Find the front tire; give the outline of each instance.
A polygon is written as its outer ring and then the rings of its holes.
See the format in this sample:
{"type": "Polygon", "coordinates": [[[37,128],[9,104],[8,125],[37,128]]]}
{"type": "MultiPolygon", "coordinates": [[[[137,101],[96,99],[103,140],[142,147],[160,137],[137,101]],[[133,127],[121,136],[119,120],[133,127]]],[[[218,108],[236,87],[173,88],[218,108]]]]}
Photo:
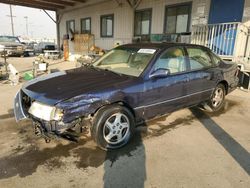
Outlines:
{"type": "Polygon", "coordinates": [[[214,91],[213,92],[213,93],[208,103],[208,105],[212,110],[212,112],[217,112],[223,109],[225,104],[225,97],[226,93],[225,86],[222,84],[218,84],[214,91]]]}
{"type": "Polygon", "coordinates": [[[117,149],[127,144],[131,138],[134,132],[135,128],[134,117],[130,110],[125,107],[118,105],[109,105],[99,110],[95,116],[91,128],[91,133],[92,137],[99,147],[104,150],[113,149],[117,149]]]}

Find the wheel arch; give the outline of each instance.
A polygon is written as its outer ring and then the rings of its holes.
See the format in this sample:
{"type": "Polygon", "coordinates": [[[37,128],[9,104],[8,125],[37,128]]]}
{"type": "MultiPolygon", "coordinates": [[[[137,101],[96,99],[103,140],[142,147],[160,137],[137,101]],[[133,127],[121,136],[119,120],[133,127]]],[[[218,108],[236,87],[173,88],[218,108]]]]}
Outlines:
{"type": "Polygon", "coordinates": [[[227,81],[225,80],[220,81],[218,84],[223,84],[224,85],[226,94],[228,94],[228,92],[229,86],[227,81]]]}
{"type": "Polygon", "coordinates": [[[92,112],[92,116],[93,116],[100,110],[108,106],[115,105],[119,105],[125,107],[131,112],[134,117],[135,118],[136,118],[136,114],[133,108],[127,103],[121,100],[118,101],[117,101],[110,103],[104,104],[95,110],[93,114],[92,112]]]}

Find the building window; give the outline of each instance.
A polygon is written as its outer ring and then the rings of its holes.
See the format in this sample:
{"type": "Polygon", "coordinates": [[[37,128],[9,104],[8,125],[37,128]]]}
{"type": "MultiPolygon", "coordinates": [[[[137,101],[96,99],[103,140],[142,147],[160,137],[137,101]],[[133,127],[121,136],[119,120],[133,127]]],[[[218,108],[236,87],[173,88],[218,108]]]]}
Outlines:
{"type": "Polygon", "coordinates": [[[82,19],[81,20],[81,34],[91,34],[91,18],[84,18],[82,19]]]}
{"type": "Polygon", "coordinates": [[[164,32],[170,34],[174,34],[178,33],[189,32],[190,25],[191,11],[192,3],[185,3],[187,4],[183,4],[172,6],[167,6],[165,12],[165,23],[164,32]]]}
{"type": "Polygon", "coordinates": [[[101,37],[113,37],[114,25],[114,16],[113,14],[111,15],[105,15],[101,16],[101,37]]]}
{"type": "Polygon", "coordinates": [[[66,21],[66,31],[68,35],[70,32],[70,31],[75,32],[75,20],[68,20],[70,21],[66,21]]]}
{"type": "Polygon", "coordinates": [[[137,11],[135,12],[134,25],[134,35],[136,36],[149,35],[151,31],[151,21],[152,9],[146,9],[148,10],[143,10],[137,11]]]}

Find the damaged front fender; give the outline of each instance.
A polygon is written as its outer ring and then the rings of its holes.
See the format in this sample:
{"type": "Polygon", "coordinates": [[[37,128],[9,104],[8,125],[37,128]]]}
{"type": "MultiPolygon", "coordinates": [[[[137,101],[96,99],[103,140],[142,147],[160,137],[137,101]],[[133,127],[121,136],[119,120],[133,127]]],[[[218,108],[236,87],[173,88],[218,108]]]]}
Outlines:
{"type": "Polygon", "coordinates": [[[64,113],[63,122],[67,123],[79,118],[86,117],[93,114],[100,108],[104,106],[112,103],[115,101],[121,101],[121,99],[123,95],[119,92],[115,91],[117,92],[111,92],[99,94],[90,94],[86,95],[86,94],[72,98],[66,101],[57,104],[56,107],[57,107],[64,110],[64,113]]]}

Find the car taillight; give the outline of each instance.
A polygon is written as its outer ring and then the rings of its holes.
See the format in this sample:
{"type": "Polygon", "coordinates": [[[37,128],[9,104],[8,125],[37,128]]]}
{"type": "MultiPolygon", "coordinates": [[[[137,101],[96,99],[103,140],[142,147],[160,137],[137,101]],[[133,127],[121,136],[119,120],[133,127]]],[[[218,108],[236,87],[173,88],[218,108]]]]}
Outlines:
{"type": "Polygon", "coordinates": [[[238,77],[240,69],[238,68],[240,67],[238,67],[235,73],[235,77],[238,77]]]}

